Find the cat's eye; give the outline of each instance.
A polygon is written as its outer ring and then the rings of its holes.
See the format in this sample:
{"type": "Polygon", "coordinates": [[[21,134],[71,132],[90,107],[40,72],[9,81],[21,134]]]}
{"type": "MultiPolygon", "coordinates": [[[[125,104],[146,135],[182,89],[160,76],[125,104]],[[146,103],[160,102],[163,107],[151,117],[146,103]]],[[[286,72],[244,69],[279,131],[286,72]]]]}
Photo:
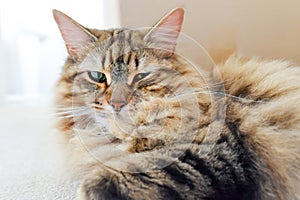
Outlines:
{"type": "Polygon", "coordinates": [[[132,83],[135,83],[143,79],[150,74],[148,73],[139,73],[135,75],[133,79],[132,83]]]}
{"type": "Polygon", "coordinates": [[[89,71],[88,74],[90,79],[95,82],[100,83],[104,83],[106,82],[106,78],[105,74],[97,71],[89,71]]]}

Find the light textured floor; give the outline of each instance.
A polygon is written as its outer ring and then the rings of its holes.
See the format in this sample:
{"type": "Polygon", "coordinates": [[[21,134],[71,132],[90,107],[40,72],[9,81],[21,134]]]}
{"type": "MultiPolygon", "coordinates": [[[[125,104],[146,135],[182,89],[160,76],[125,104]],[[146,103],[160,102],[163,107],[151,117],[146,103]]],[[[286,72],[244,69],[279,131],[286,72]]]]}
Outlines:
{"type": "Polygon", "coordinates": [[[11,200],[9,199],[18,200],[64,199],[62,200],[74,199],[75,189],[78,185],[77,183],[65,178],[66,170],[63,168],[65,159],[61,150],[64,146],[58,138],[58,134],[53,127],[53,120],[54,116],[49,108],[33,106],[9,105],[11,106],[0,106],[0,199],[11,200]]]}

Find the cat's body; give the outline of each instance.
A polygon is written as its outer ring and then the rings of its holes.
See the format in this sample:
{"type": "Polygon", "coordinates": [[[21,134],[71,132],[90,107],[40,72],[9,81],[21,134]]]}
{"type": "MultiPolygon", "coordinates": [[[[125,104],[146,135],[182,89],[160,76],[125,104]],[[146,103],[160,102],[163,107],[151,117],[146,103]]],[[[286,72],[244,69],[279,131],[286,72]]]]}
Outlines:
{"type": "Polygon", "coordinates": [[[258,59],[245,59],[234,55],[216,68],[223,81],[224,91],[213,91],[219,98],[212,100],[205,81],[189,64],[173,52],[183,16],[183,10],[179,8],[171,12],[152,29],[147,31],[119,29],[104,31],[85,29],[60,12],[55,11],[54,15],[64,38],[70,55],[58,84],[58,109],[63,116],[58,127],[65,132],[76,164],[78,168],[76,173],[83,179],[78,195],[82,199],[270,199],[300,199],[300,68],[284,61],[265,61],[258,59]],[[215,115],[215,109],[224,109],[224,118],[215,115]],[[160,38],[167,29],[170,40],[165,41],[160,38]],[[154,49],[159,43],[166,51],[154,49]]]}

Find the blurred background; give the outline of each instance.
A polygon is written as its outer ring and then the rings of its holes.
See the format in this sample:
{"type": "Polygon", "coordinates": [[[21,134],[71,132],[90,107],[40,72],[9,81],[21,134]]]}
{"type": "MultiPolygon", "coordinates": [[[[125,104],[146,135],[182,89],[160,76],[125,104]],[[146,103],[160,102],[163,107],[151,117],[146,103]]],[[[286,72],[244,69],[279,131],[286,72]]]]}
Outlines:
{"type": "Polygon", "coordinates": [[[0,14],[0,56],[1,60],[0,77],[1,84],[0,89],[0,102],[5,103],[22,103],[33,104],[50,101],[53,93],[53,86],[58,77],[60,70],[63,65],[67,55],[60,34],[52,16],[52,9],[54,8],[63,11],[86,26],[91,27],[96,27],[102,29],[112,26],[118,25],[116,8],[114,8],[115,1],[92,0],[84,1],[77,1],[61,0],[47,1],[29,0],[25,2],[18,0],[12,0],[10,1],[1,1],[0,14]],[[110,20],[105,20],[104,8],[111,9],[110,13],[116,13],[105,18],[110,20]]]}
{"type": "Polygon", "coordinates": [[[86,27],[103,29],[121,27],[138,27],[151,26],[174,7],[181,6],[186,9],[185,21],[183,27],[183,32],[193,38],[208,51],[216,63],[221,62],[234,52],[247,56],[259,56],[267,58],[284,58],[300,64],[300,1],[296,0],[277,1],[271,0],[250,0],[240,1],[230,0],[226,1],[220,0],[147,0],[88,0],[82,1],[72,0],[29,0],[25,1],[17,0],[0,0],[0,199],[73,199],[77,183],[72,182],[68,183],[61,180],[61,169],[64,164],[61,151],[64,147],[64,143],[57,139],[59,134],[53,127],[55,117],[52,104],[53,96],[53,89],[67,55],[63,41],[52,16],[52,9],[61,10],[86,27]]]}

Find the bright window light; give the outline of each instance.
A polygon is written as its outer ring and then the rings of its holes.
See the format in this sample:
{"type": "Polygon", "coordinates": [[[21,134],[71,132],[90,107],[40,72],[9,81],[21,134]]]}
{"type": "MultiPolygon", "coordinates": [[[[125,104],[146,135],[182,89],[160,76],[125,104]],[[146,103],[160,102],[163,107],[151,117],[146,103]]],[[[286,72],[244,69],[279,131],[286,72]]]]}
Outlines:
{"type": "Polygon", "coordinates": [[[53,93],[53,89],[55,82],[58,78],[62,66],[67,55],[64,44],[52,15],[52,9],[58,9],[65,13],[80,23],[87,27],[96,28],[104,28],[103,0],[91,0],[81,1],[59,0],[50,1],[30,0],[25,1],[17,0],[9,0],[11,1],[0,0],[0,72],[0,103],[4,101],[40,101],[44,99],[51,101],[51,97],[53,93]]]}

